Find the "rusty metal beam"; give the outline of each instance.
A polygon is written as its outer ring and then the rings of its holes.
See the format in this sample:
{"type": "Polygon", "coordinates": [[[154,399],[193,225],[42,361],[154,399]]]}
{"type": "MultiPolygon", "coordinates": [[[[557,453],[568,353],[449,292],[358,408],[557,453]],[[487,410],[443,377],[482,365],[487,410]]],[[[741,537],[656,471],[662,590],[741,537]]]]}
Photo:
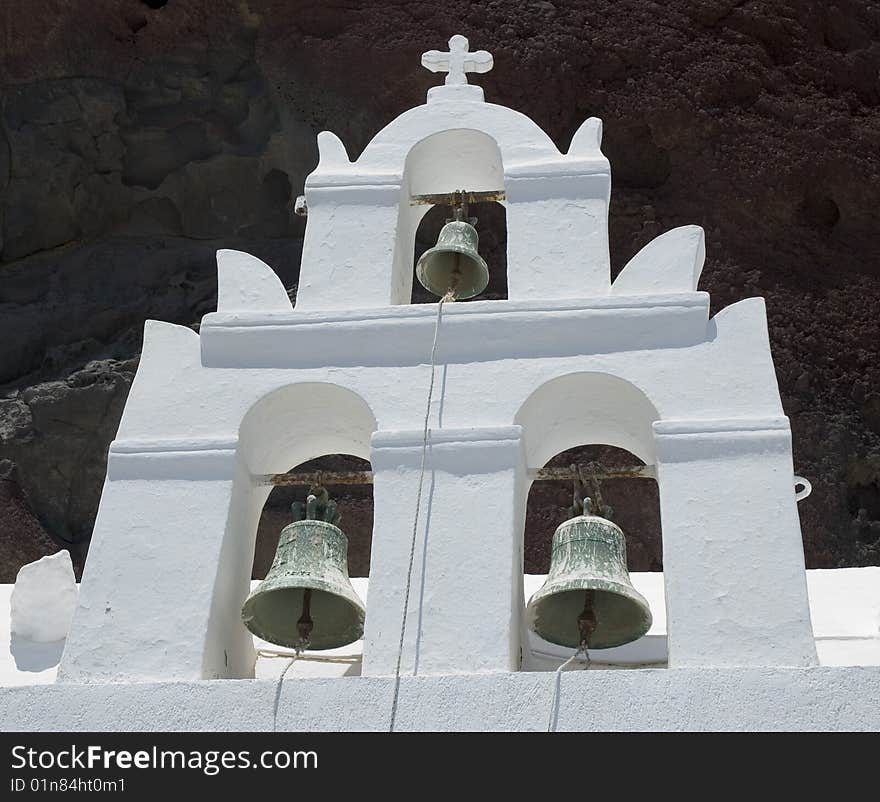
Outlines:
{"type": "Polygon", "coordinates": [[[413,195],[410,199],[410,205],[430,205],[453,206],[463,203],[470,205],[482,202],[501,202],[507,198],[504,189],[495,191],[482,191],[478,192],[458,191],[447,193],[413,195]]]}
{"type": "MultiPolygon", "coordinates": [[[[627,466],[615,467],[599,466],[596,470],[591,466],[581,466],[557,468],[544,468],[529,472],[529,476],[535,481],[549,481],[570,482],[579,477],[594,477],[600,480],[615,479],[655,479],[654,466],[627,466]]],[[[373,474],[369,471],[323,471],[295,472],[255,476],[258,485],[269,486],[365,485],[373,483],[373,474]]]]}
{"type": "Polygon", "coordinates": [[[587,478],[594,477],[599,480],[616,479],[656,479],[654,466],[649,465],[612,467],[599,465],[595,469],[590,465],[578,465],[578,466],[558,468],[544,468],[529,472],[530,477],[535,481],[572,481],[576,478],[587,478]]]}

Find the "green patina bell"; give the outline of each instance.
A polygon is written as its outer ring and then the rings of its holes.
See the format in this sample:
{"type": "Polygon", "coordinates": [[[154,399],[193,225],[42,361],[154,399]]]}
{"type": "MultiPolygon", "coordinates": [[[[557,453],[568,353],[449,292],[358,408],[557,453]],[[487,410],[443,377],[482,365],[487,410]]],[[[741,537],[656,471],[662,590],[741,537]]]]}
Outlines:
{"type": "Polygon", "coordinates": [[[365,607],[350,582],[347,566],[348,537],[335,525],[339,520],[335,502],[329,500],[326,490],[321,489],[317,495],[310,495],[305,505],[297,501],[292,507],[294,522],[283,528],[273,563],[264,580],[248,597],[242,609],[243,622],[252,633],[273,644],[300,649],[328,649],[346,645],[362,638],[365,607]]]}
{"type": "Polygon", "coordinates": [[[416,268],[416,274],[419,281],[424,287],[437,296],[443,296],[451,289],[456,299],[466,299],[478,295],[488,286],[489,274],[487,265],[478,252],[478,235],[476,229],[467,221],[456,219],[446,224],[440,232],[436,246],[425,252],[418,261],[416,268]]]}
{"type": "MultiPolygon", "coordinates": [[[[605,517],[592,514],[591,499],[584,499],[584,513],[561,524],[553,536],[550,572],[544,584],[531,598],[527,607],[528,626],[543,639],[555,644],[574,648],[585,646],[594,649],[610,648],[631,642],[646,634],[653,622],[648,601],[632,587],[627,568],[625,537],[620,528],[605,517]]],[[[611,510],[606,507],[602,512],[610,516],[611,510]]]]}

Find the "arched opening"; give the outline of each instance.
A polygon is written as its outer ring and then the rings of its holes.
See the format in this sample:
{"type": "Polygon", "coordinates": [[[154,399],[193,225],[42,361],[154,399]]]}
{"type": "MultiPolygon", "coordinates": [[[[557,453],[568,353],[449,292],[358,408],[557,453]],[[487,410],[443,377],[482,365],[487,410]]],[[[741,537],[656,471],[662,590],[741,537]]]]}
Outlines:
{"type": "MultiPolygon", "coordinates": [[[[662,572],[662,550],[658,492],[655,480],[627,476],[625,472],[645,466],[644,462],[626,450],[606,445],[585,445],[569,449],[556,455],[543,466],[542,473],[568,473],[572,465],[578,466],[588,476],[590,465],[597,465],[612,471],[620,470],[621,475],[600,478],[602,501],[613,509],[613,519],[625,533],[629,571],[638,572],[662,572]]],[[[524,544],[524,569],[526,574],[546,575],[549,570],[551,538],[556,527],[571,516],[571,509],[575,494],[574,480],[566,478],[533,481],[528,495],[524,544]]],[[[589,497],[595,494],[588,481],[582,492],[589,497]]]]}
{"type": "Polygon", "coordinates": [[[369,577],[373,518],[373,495],[371,482],[357,479],[359,474],[371,474],[371,465],[367,460],[347,454],[335,454],[320,457],[291,468],[279,481],[285,482],[273,487],[264,505],[258,522],[251,577],[252,581],[264,579],[274,559],[281,530],[291,522],[291,507],[294,502],[304,502],[317,477],[336,503],[341,516],[338,525],[348,539],[348,573],[351,578],[369,577]]]}
{"type": "MultiPolygon", "coordinates": [[[[469,208],[469,216],[476,219],[475,227],[479,238],[479,255],[487,262],[489,274],[489,286],[473,300],[506,300],[508,296],[507,275],[507,239],[506,208],[501,203],[490,201],[473,204],[469,208]]],[[[451,208],[447,206],[433,206],[422,219],[416,231],[414,247],[411,303],[437,303],[437,297],[422,286],[415,276],[415,267],[423,253],[437,244],[439,235],[443,227],[451,218],[451,208]]]]}
{"type": "MultiPolygon", "coordinates": [[[[619,647],[597,649],[590,654],[595,667],[658,667],[666,663],[665,615],[662,572],[662,546],[658,487],[652,476],[654,459],[652,424],[659,416],[648,398],[633,384],[612,375],[592,372],[571,374],[553,379],[535,390],[519,410],[515,421],[523,427],[531,486],[526,500],[524,546],[524,600],[526,604],[544,584],[551,569],[552,542],[557,526],[581,513],[573,505],[585,496],[596,499],[596,482],[603,502],[614,510],[608,516],[625,537],[627,565],[619,576],[630,583],[649,605],[654,622],[647,634],[619,647]]],[[[535,632],[534,610],[526,612],[523,663],[524,670],[555,670],[575,649],[547,641],[535,632]]],[[[599,564],[591,570],[589,560],[580,566],[577,576],[600,575],[599,564]]]]}
{"type": "MultiPolygon", "coordinates": [[[[254,647],[285,651],[255,639],[242,622],[241,609],[253,586],[252,576],[264,574],[271,563],[281,530],[292,519],[286,499],[304,501],[309,487],[292,485],[274,490],[274,499],[267,505],[276,483],[273,478],[288,472],[290,468],[328,470],[332,466],[369,470],[370,439],[376,428],[375,417],[364,399],[349,389],[329,383],[301,383],[278,388],[255,403],[245,415],[240,426],[238,446],[239,472],[235,481],[214,591],[204,670],[205,676],[274,676],[284,668],[284,660],[259,658],[254,647]]],[[[313,663],[303,659],[298,672],[306,675],[316,672],[321,675],[359,673],[360,658],[339,663],[313,663]]],[[[362,525],[355,527],[357,565],[369,564],[369,542],[361,530],[367,525],[361,513],[362,525]]],[[[359,491],[370,495],[357,500],[354,489],[348,489],[351,500],[341,507],[352,516],[355,506],[371,509],[371,487],[359,491]]],[[[327,492],[337,492],[337,488],[330,485],[327,492]]]]}
{"type": "MultiPolygon", "coordinates": [[[[347,547],[344,565],[349,582],[335,570],[338,566],[326,558],[323,578],[319,571],[323,566],[307,563],[287,566],[288,570],[313,571],[311,578],[326,579],[332,584],[333,606],[336,611],[351,604],[341,601],[345,592],[353,592],[358,602],[365,605],[371,553],[373,521],[373,499],[370,462],[352,455],[334,454],[310,460],[275,478],[276,484],[267,497],[258,521],[251,577],[251,591],[256,590],[267,577],[271,581],[280,574],[271,570],[285,528],[295,520],[291,510],[295,503],[304,504],[311,493],[324,489],[336,507],[339,518],[334,524],[344,535],[347,547]]],[[[304,676],[359,676],[361,672],[362,639],[333,648],[308,649],[298,658],[303,663],[294,674],[304,676]]],[[[289,652],[284,645],[265,641],[256,634],[257,659],[254,674],[259,678],[277,677],[286,665],[274,655],[289,652]]],[[[312,598],[310,611],[316,633],[339,632],[348,627],[328,609],[325,595],[325,608],[321,610],[312,598]],[[336,618],[332,621],[320,620],[322,614],[336,618]]],[[[290,602],[292,632],[294,620],[303,612],[298,603],[299,585],[295,580],[285,592],[290,602]]]]}
{"type": "Polygon", "coordinates": [[[507,297],[506,256],[507,243],[504,201],[504,174],[500,149],[494,138],[480,131],[469,129],[453,129],[428,136],[412,147],[405,160],[394,254],[394,273],[392,285],[392,304],[436,302],[437,297],[424,290],[414,278],[414,264],[424,251],[434,246],[442,226],[452,215],[450,208],[451,196],[458,192],[474,193],[475,197],[469,207],[467,217],[478,217],[477,229],[480,240],[479,250],[489,267],[490,283],[480,299],[507,297]]]}
{"type": "Polygon", "coordinates": [[[371,437],[377,426],[372,410],[360,395],[342,386],[324,382],[306,382],[282,387],[271,392],[254,404],[245,415],[239,428],[239,452],[247,472],[255,476],[284,473],[293,465],[298,465],[326,454],[350,454],[365,460],[369,458],[371,437]]]}
{"type": "MultiPolygon", "coordinates": [[[[590,444],[568,449],[554,456],[536,473],[527,498],[525,518],[524,553],[524,599],[527,604],[544,585],[551,570],[552,542],[557,527],[581,513],[574,505],[586,495],[595,501],[597,481],[601,503],[611,509],[603,512],[621,531],[625,542],[626,571],[616,574],[622,581],[630,583],[650,608],[653,623],[648,633],[624,645],[590,650],[591,665],[603,668],[663,667],[667,658],[662,570],[662,544],[658,488],[644,462],[629,451],[609,445],[590,444]]],[[[525,670],[553,670],[572,654],[574,649],[549,642],[529,627],[526,636],[529,649],[523,651],[525,670]]],[[[602,564],[579,565],[579,577],[606,577],[602,564]]],[[[629,620],[637,627],[637,611],[633,610],[629,620]]]]}

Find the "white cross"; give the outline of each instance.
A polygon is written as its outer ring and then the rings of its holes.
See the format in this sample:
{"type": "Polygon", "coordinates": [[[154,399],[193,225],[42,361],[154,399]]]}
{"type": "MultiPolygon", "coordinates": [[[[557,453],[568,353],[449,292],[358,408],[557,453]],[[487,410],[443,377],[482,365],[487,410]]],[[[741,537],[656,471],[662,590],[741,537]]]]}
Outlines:
{"type": "Polygon", "coordinates": [[[493,58],[491,54],[484,50],[469,52],[469,42],[464,36],[454,35],[448,42],[449,52],[434,50],[423,53],[421,62],[422,66],[433,72],[446,71],[445,85],[460,85],[468,83],[466,73],[471,72],[484,73],[490,71],[493,66],[493,58]]]}

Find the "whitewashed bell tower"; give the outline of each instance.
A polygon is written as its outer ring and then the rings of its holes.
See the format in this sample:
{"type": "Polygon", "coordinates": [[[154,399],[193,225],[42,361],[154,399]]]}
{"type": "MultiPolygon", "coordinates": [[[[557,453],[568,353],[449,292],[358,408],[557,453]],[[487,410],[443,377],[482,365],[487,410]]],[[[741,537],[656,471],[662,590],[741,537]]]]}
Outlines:
{"type": "MultiPolygon", "coordinates": [[[[563,154],[529,117],[489,102],[465,74],[490,70],[492,57],[454,36],[447,52],[428,51],[422,65],[447,73],[445,83],[378,133],[354,163],[334,133],[319,134],[320,162],[305,184],[307,223],[296,307],[271,268],[246,252],[218,251],[218,309],[204,317],[200,330],[148,321],[142,359],[109,459],[105,484],[76,614],[60,668],[63,684],[140,681],[239,688],[223,679],[253,677],[255,652],[239,611],[247,595],[257,523],[269,489],[261,479],[325,454],[351,453],[372,463],[375,513],[361,678],[287,680],[297,704],[288,726],[383,728],[399,651],[408,574],[411,578],[401,661],[401,726],[542,728],[546,706],[537,687],[548,675],[531,672],[523,593],[523,535],[526,501],[534,472],[564,449],[595,442],[622,447],[654,467],[661,509],[669,669],[566,674],[566,686],[576,698],[668,695],[672,684],[707,699],[732,671],[760,698],[765,677],[816,668],[793,472],[789,423],[782,410],[770,351],[763,299],[751,297],[709,317],[709,296],[697,288],[704,257],[704,233],[696,225],[673,229],[642,248],[611,284],[607,226],[612,171],[601,149],[601,121],[586,119],[563,154]],[[493,194],[506,208],[508,299],[445,304],[436,343],[437,382],[422,440],[438,305],[410,304],[415,231],[429,206],[413,199],[458,191],[493,194]],[[504,722],[486,710],[491,698],[507,710],[504,722]],[[422,490],[414,550],[412,536],[419,486],[422,490]]],[[[577,715],[568,717],[564,692],[560,699],[560,727],[578,728],[577,715]]]]}

